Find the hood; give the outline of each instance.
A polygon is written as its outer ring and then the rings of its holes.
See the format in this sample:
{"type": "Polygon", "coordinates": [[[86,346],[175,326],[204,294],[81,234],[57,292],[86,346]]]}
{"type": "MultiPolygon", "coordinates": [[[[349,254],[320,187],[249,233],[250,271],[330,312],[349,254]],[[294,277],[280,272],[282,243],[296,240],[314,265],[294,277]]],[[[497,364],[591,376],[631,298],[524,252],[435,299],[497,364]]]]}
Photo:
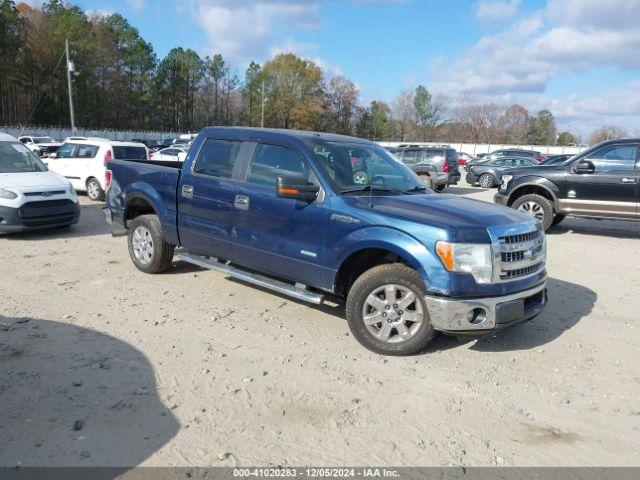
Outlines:
{"type": "Polygon", "coordinates": [[[51,143],[40,143],[32,145],[34,147],[59,147],[63,144],[57,142],[53,142],[51,143]]]}
{"type": "Polygon", "coordinates": [[[45,172],[34,172],[12,173],[0,173],[0,188],[27,189],[45,187],[65,187],[70,184],[65,178],[52,171],[47,171],[45,172]]]}
{"type": "Polygon", "coordinates": [[[387,217],[387,223],[392,226],[397,226],[397,220],[408,221],[448,231],[451,240],[455,241],[478,242],[487,242],[488,238],[487,227],[501,227],[515,224],[531,223],[535,229],[535,223],[530,216],[507,207],[450,194],[422,194],[416,195],[381,196],[372,197],[373,207],[369,206],[369,196],[343,197],[345,202],[354,207],[387,217]]]}

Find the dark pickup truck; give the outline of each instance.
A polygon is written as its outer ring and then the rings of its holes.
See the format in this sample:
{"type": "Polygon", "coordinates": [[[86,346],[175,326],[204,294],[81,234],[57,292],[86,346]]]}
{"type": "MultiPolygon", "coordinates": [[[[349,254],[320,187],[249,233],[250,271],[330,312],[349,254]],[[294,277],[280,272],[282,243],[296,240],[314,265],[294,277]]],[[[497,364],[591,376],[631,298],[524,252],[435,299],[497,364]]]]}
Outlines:
{"type": "Polygon", "coordinates": [[[520,168],[504,171],[501,177],[499,190],[494,199],[496,203],[508,206],[529,214],[540,221],[545,230],[562,221],[566,215],[602,219],[615,219],[640,220],[640,139],[626,139],[605,141],[557,164],[520,168]]]}
{"type": "Polygon", "coordinates": [[[402,355],[421,351],[437,331],[459,334],[483,334],[530,319],[541,313],[546,301],[546,237],[535,219],[511,209],[451,195],[438,195],[426,187],[417,175],[375,143],[345,136],[281,130],[206,127],[195,140],[184,163],[112,160],[108,164],[110,183],[107,193],[105,216],[118,232],[127,232],[130,257],[137,268],[146,273],[159,273],[171,267],[175,251],[179,259],[309,302],[320,304],[326,296],[346,300],[346,315],[351,332],[366,347],[381,354],[402,355]],[[362,184],[362,170],[367,172],[367,184],[362,184]]]}

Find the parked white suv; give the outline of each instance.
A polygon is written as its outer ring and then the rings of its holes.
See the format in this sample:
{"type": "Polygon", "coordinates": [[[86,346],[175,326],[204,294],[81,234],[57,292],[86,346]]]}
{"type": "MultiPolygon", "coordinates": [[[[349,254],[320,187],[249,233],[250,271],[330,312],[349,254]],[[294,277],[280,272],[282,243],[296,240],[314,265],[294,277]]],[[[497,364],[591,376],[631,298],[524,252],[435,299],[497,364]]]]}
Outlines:
{"type": "Polygon", "coordinates": [[[73,140],[65,141],[55,154],[46,160],[50,169],[62,175],[70,181],[76,191],[85,192],[91,200],[102,200],[108,184],[106,163],[112,159],[137,160],[149,160],[149,151],[143,143],[111,141],[107,139],[90,137],[82,140],[73,140]]]}
{"type": "Polygon", "coordinates": [[[57,174],[48,170],[45,164],[34,153],[12,136],[0,132],[0,233],[16,232],[26,230],[69,226],[77,223],[80,212],[77,196],[69,181],[57,174]]]}
{"type": "Polygon", "coordinates": [[[56,152],[61,145],[61,143],[56,141],[48,136],[35,136],[30,135],[26,136],[22,136],[17,139],[24,144],[32,151],[41,157],[47,157],[56,152]]]}

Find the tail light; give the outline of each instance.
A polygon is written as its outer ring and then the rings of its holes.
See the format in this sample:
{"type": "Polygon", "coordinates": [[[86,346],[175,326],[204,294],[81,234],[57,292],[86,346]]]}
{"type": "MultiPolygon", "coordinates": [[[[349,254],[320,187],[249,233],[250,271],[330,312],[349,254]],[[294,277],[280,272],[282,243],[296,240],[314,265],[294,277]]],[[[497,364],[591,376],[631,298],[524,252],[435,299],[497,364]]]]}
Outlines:
{"type": "Polygon", "coordinates": [[[106,167],[109,160],[110,160],[113,158],[113,154],[110,148],[105,152],[103,164],[106,167]]]}
{"type": "Polygon", "coordinates": [[[450,169],[450,164],[445,161],[443,165],[443,172],[445,173],[449,173],[450,169]]]}
{"type": "Polygon", "coordinates": [[[108,190],[110,188],[112,177],[112,173],[110,170],[106,170],[105,175],[106,190],[108,190]]]}

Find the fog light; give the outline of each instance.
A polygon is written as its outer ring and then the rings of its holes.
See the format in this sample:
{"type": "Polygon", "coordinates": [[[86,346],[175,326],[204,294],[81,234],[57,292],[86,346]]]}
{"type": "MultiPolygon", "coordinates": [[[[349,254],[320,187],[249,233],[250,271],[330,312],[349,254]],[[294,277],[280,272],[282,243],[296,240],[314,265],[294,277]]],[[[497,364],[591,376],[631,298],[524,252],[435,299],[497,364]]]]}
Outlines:
{"type": "Polygon", "coordinates": [[[487,317],[487,312],[482,308],[475,308],[469,311],[468,315],[468,319],[469,323],[476,325],[481,325],[486,321],[487,317]]]}

